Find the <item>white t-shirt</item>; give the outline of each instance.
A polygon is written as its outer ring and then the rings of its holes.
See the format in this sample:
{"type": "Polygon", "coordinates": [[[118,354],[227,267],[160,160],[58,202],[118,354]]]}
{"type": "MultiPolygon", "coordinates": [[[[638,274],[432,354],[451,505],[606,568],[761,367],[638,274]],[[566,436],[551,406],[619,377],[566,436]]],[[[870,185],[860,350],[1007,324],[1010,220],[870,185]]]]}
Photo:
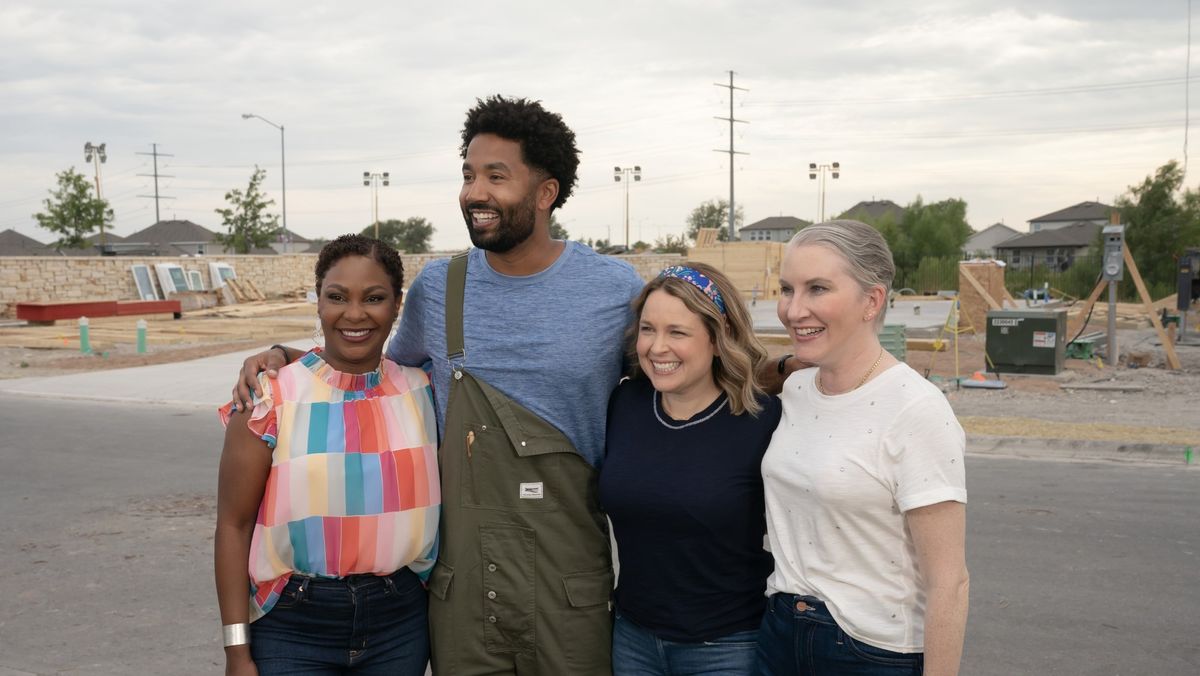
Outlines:
{"type": "Polygon", "coordinates": [[[945,501],[966,502],[964,463],[965,435],[943,394],[903,362],[888,369],[862,387],[841,395],[826,396],[815,388],[816,368],[795,372],[784,384],[782,417],[762,462],[769,544],[776,566],[768,582],[767,594],[782,592],[814,596],[824,601],[841,628],[853,638],[887,650],[906,653],[923,652],[925,599],[914,546],[903,512],[945,501]]]}

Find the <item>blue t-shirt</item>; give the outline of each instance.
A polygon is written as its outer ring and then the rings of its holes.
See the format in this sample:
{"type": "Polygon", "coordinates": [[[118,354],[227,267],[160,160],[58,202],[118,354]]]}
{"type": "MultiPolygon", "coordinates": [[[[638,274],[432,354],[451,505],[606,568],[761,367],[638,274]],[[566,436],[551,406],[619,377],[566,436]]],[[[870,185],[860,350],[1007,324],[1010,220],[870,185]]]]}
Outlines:
{"type": "Polygon", "coordinates": [[[761,394],[762,411],[756,416],[731,414],[725,394],[687,421],[674,421],[663,413],[655,392],[646,377],[623,382],[612,394],[608,421],[607,454],[599,479],[600,504],[611,519],[621,568],[616,595],[617,611],[663,640],[695,643],[757,628],[765,608],[766,579],[774,567],[771,555],[765,551],[764,491],[759,465],[782,414],[779,398],[761,394]]]}
{"type": "MultiPolygon", "coordinates": [[[[500,274],[489,265],[483,250],[473,249],[469,252],[464,307],[465,368],[564,433],[583,457],[594,466],[599,466],[604,452],[605,416],[608,397],[621,375],[625,331],[632,318],[631,301],[645,284],[629,264],[597,253],[578,243],[568,241],[558,259],[548,268],[534,275],[517,277],[500,274]]],[[[407,293],[399,328],[388,349],[388,357],[399,364],[431,368],[440,436],[443,432],[451,371],[446,357],[445,300],[448,259],[430,262],[413,281],[407,293]]]]}

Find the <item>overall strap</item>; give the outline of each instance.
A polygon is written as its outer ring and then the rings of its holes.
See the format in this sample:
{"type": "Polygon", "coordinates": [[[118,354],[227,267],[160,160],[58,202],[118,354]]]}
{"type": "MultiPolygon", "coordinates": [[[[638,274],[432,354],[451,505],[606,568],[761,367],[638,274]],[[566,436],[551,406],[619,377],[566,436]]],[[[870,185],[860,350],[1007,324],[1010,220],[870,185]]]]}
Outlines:
{"type": "Polygon", "coordinates": [[[463,315],[467,266],[469,250],[453,257],[448,266],[445,302],[445,318],[447,357],[453,368],[456,358],[465,362],[465,351],[463,331],[463,315]]]}

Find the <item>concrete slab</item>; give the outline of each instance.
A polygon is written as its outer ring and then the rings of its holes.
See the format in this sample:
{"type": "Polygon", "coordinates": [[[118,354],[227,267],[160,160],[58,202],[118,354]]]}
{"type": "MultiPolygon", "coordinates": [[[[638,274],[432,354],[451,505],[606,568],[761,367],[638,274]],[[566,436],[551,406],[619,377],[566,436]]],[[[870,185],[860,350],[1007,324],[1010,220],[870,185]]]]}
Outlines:
{"type": "MultiPolygon", "coordinates": [[[[269,344],[254,349],[183,362],[49,377],[0,380],[0,392],[16,395],[44,398],[76,399],[208,408],[219,406],[229,400],[234,379],[245,358],[268,348],[269,344]]],[[[312,348],[312,340],[299,340],[284,344],[301,349],[312,348]]]]}

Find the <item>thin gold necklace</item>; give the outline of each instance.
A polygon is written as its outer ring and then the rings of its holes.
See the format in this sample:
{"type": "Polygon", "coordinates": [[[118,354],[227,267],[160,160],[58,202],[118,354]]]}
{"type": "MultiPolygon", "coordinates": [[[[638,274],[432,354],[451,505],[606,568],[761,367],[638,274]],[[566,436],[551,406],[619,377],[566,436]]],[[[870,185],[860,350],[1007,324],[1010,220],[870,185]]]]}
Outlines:
{"type": "MultiPolygon", "coordinates": [[[[854,387],[840,394],[847,393],[857,389],[863,385],[874,372],[880,363],[885,349],[881,346],[879,354],[877,358],[870,368],[854,387]]],[[[819,370],[815,381],[818,390],[824,395],[831,396],[824,388],[821,377],[821,373],[819,370]]]]}

